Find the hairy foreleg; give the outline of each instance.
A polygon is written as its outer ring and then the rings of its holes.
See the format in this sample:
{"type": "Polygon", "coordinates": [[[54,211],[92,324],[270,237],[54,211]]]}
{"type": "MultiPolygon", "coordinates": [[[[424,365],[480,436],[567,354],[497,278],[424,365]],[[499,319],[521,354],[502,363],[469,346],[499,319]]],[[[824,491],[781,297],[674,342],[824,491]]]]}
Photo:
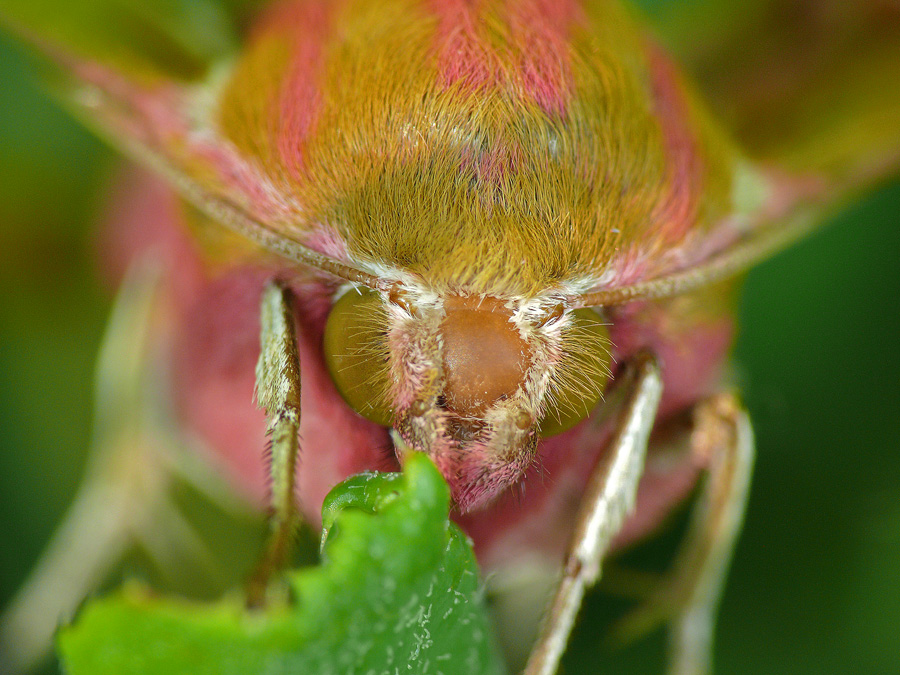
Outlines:
{"type": "Polygon", "coordinates": [[[662,381],[658,365],[653,356],[641,355],[633,365],[633,379],[628,385],[629,389],[609,451],[594,471],[584,495],[560,583],[545,618],[538,640],[524,671],[525,675],[552,675],[556,671],[567,644],[586,590],[599,579],[601,562],[613,537],[617,534],[634,504],[637,487],[642,473],[647,446],[662,392],[662,381]]]}
{"type": "Polygon", "coordinates": [[[271,487],[270,502],[270,529],[265,548],[247,587],[247,605],[253,607],[264,605],[269,595],[271,578],[289,564],[300,521],[295,492],[295,475],[299,450],[300,400],[301,389],[300,369],[290,291],[276,282],[270,282],[263,291],[260,315],[260,355],[256,369],[256,398],[260,407],[266,410],[268,418],[267,434],[270,438],[269,466],[271,487]]]}

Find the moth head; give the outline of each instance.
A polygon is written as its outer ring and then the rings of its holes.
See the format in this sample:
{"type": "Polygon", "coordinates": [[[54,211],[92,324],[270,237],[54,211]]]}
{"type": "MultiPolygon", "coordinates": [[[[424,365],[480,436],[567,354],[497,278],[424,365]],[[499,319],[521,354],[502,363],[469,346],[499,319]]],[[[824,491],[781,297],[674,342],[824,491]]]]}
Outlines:
{"type": "Polygon", "coordinates": [[[545,307],[491,297],[455,294],[414,297],[396,290],[388,293],[352,287],[337,300],[327,321],[324,340],[325,359],[337,389],[352,408],[375,423],[395,428],[405,446],[429,454],[448,482],[457,507],[463,512],[483,507],[522,477],[535,462],[539,439],[565,431],[584,419],[599,401],[609,375],[608,333],[600,315],[592,309],[567,310],[560,304],[545,307]]]}

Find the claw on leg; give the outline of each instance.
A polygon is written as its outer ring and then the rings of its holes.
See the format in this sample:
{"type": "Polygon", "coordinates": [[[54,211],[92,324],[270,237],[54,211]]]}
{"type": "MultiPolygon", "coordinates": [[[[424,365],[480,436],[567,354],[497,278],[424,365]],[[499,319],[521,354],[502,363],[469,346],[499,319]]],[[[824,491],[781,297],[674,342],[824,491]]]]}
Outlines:
{"type": "Polygon", "coordinates": [[[634,365],[634,380],[630,386],[619,423],[606,460],[599,464],[591,478],[578,515],[572,542],[565,564],[562,578],[546,615],[539,638],[524,671],[524,675],[552,675],[556,671],[567,644],[585,593],[599,578],[601,562],[612,539],[619,530],[633,505],[637,488],[643,469],[644,458],[662,391],[662,382],[658,365],[653,357],[646,355],[638,357],[634,365]]]}
{"type": "Polygon", "coordinates": [[[268,417],[267,435],[270,439],[270,531],[264,551],[247,585],[247,606],[262,607],[270,593],[270,582],[273,576],[288,565],[300,522],[295,492],[295,473],[299,450],[300,398],[301,389],[299,361],[291,302],[291,292],[276,282],[271,282],[263,291],[260,318],[260,334],[261,348],[256,370],[256,396],[259,406],[266,410],[268,417]]]}

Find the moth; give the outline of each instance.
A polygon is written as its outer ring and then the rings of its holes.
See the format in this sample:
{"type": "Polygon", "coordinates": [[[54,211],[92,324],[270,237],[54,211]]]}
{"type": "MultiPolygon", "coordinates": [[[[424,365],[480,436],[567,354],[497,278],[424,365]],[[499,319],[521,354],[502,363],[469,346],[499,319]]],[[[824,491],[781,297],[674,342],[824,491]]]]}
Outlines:
{"type": "MultiPolygon", "coordinates": [[[[718,110],[711,110],[662,44],[616,2],[295,2],[221,6],[205,40],[196,43],[177,30],[183,17],[123,8],[122,29],[92,43],[77,32],[49,28],[16,2],[7,9],[9,25],[37,41],[66,76],[67,97],[79,113],[166,182],[189,207],[148,178],[138,178],[114,247],[131,265],[150,249],[172,286],[173,335],[161,337],[172,362],[172,394],[181,422],[203,439],[246,490],[262,493],[266,477],[257,451],[267,423],[249,404],[252,389],[271,417],[275,456],[289,465],[302,438],[297,476],[302,516],[315,523],[324,493],[341,478],[364,469],[395,467],[410,450],[428,453],[450,485],[459,516],[488,571],[524,567],[563,577],[526,672],[553,672],[584,591],[598,577],[602,557],[646,536],[704,478],[693,525],[662,598],[672,623],[674,673],[705,670],[715,606],[745,500],[753,451],[749,419],[725,379],[739,277],[747,268],[809,231],[835,203],[896,170],[900,152],[895,87],[883,86],[873,101],[835,90],[828,67],[858,61],[872,66],[869,87],[889,83],[897,47],[896,9],[886,3],[853,10],[819,2],[822,21],[845,40],[806,63],[786,46],[768,61],[767,46],[741,46],[739,29],[695,53],[695,72],[727,53],[733,81],[712,72],[703,84],[718,110]],[[767,89],[764,78],[780,60],[797,68],[767,89]],[[830,114],[810,122],[804,104],[825,100],[830,114]],[[165,51],[141,37],[163,34],[165,51]],[[267,357],[257,361],[260,328],[267,357]]],[[[282,517],[292,520],[291,470],[282,468],[282,517]]],[[[780,2],[742,16],[764,25],[780,2]]]]}

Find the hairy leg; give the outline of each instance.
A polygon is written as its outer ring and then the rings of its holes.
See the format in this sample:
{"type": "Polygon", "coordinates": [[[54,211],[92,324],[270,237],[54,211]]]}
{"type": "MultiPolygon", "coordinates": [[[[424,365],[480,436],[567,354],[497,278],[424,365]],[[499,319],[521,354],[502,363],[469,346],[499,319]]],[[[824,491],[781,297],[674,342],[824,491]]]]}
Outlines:
{"type": "Polygon", "coordinates": [[[300,400],[301,389],[300,370],[290,292],[276,282],[270,282],[263,291],[260,314],[260,355],[256,369],[256,396],[259,406],[266,410],[268,418],[267,434],[270,438],[269,463],[271,485],[270,504],[270,531],[266,546],[247,587],[247,605],[256,608],[266,603],[272,577],[288,565],[300,522],[300,517],[295,494],[296,468],[299,450],[300,400]]]}
{"type": "Polygon", "coordinates": [[[750,481],[754,456],[753,436],[749,418],[734,394],[720,394],[698,404],[693,411],[693,425],[688,439],[689,451],[707,473],[698,496],[687,534],[679,550],[671,570],[637,609],[625,616],[614,628],[614,641],[627,641],[669,620],[669,674],[674,675],[699,675],[710,672],[713,635],[717,607],[732,552],[741,527],[750,481]]]}
{"type": "Polygon", "coordinates": [[[591,478],[578,515],[572,541],[565,563],[562,578],[546,615],[538,640],[524,671],[525,675],[551,675],[555,673],[565,649],[586,590],[596,582],[600,574],[600,565],[612,539],[619,530],[633,505],[637,488],[643,469],[643,462],[662,391],[662,382],[658,365],[652,356],[642,355],[633,364],[634,371],[607,458],[598,465],[591,478]]]}

